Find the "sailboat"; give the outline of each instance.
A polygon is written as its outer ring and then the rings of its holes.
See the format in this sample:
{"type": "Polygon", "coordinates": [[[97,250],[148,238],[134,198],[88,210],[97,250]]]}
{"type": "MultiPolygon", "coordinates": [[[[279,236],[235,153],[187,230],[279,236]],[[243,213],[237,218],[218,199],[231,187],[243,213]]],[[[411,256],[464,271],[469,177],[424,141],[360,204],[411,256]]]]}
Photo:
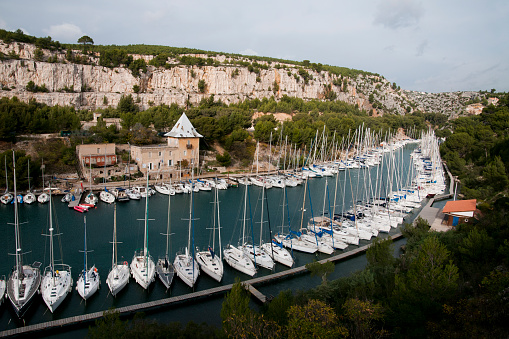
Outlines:
{"type": "Polygon", "coordinates": [[[84,216],[84,268],[78,280],[77,284],[76,289],[82,298],[86,300],[94,294],[98,290],[100,283],[100,279],[98,271],[94,264],[92,267],[88,268],[88,255],[87,244],[86,220],[86,216],[84,216]]]}
{"type": "Polygon", "coordinates": [[[113,193],[109,192],[107,188],[106,187],[106,178],[107,174],[106,167],[106,148],[105,146],[104,163],[104,172],[103,170],[104,175],[103,180],[103,184],[105,184],[104,190],[99,193],[99,199],[104,202],[109,204],[114,203],[116,199],[113,193]]]}
{"type": "Polygon", "coordinates": [[[43,192],[37,197],[37,201],[42,204],[46,203],[50,201],[50,198],[48,194],[44,192],[44,173],[45,165],[43,164],[41,165],[43,184],[43,192]]]}
{"type": "MultiPolygon", "coordinates": [[[[230,266],[248,275],[253,276],[256,274],[256,268],[250,256],[245,253],[241,247],[243,243],[244,245],[245,233],[246,208],[244,206],[244,212],[242,236],[242,242],[241,246],[237,247],[230,244],[223,250],[224,259],[230,266]]],[[[247,200],[247,184],[246,187],[244,202],[245,200],[245,206],[246,206],[247,200]]],[[[246,180],[247,183],[247,177],[246,180]]]]}
{"type": "Polygon", "coordinates": [[[0,278],[0,305],[2,304],[5,296],[6,286],[6,281],[5,276],[2,276],[2,278],[0,278]]]}
{"type": "MultiPolygon", "coordinates": [[[[148,194],[145,198],[146,204],[145,208],[144,231],[144,246],[142,250],[135,251],[132,262],[130,266],[131,274],[137,283],[141,285],[146,290],[150,284],[155,281],[155,265],[153,260],[149,253],[148,246],[148,202],[149,198],[148,194]]],[[[146,189],[148,192],[148,180],[149,174],[147,171],[147,176],[146,189]]]]}
{"type": "Polygon", "coordinates": [[[200,272],[198,263],[197,263],[192,254],[189,254],[189,247],[194,253],[194,230],[193,226],[194,222],[193,215],[193,195],[194,189],[192,189],[191,192],[189,214],[189,230],[188,243],[185,249],[185,253],[177,253],[174,262],[174,268],[176,272],[178,277],[182,279],[188,286],[192,288],[196,282],[200,272]],[[191,240],[193,240],[193,244],[191,244],[191,240]]]}
{"type": "Polygon", "coordinates": [[[54,254],[53,231],[54,231],[52,219],[52,202],[50,198],[49,219],[49,235],[50,241],[50,258],[49,265],[45,268],[40,289],[42,297],[49,310],[53,313],[59,305],[60,305],[72,288],[73,282],[71,274],[71,266],[63,264],[55,264],[54,254]]]}
{"type": "MultiPolygon", "coordinates": [[[[249,256],[253,256],[253,260],[255,264],[268,269],[272,270],[274,266],[274,262],[271,256],[264,251],[260,246],[254,244],[254,240],[253,243],[244,242],[241,247],[245,254],[249,256]]],[[[260,233],[260,245],[262,242],[262,237],[263,231],[262,233],[263,223],[263,197],[265,189],[265,186],[262,186],[262,205],[261,203],[262,212],[261,210],[262,217],[260,233]]],[[[247,192],[248,186],[246,186],[246,199],[247,197],[247,192]]],[[[251,212],[251,206],[250,209],[251,212]]]]}
{"type": "MultiPolygon", "coordinates": [[[[13,268],[8,280],[7,287],[7,293],[8,297],[11,302],[18,317],[23,317],[39,287],[41,280],[40,270],[41,262],[35,262],[31,265],[23,265],[23,254],[21,246],[21,240],[18,213],[18,206],[17,199],[14,199],[14,209],[15,243],[15,250],[16,266],[13,268]]],[[[16,185],[15,154],[13,150],[13,160],[14,194],[16,197],[16,185]]]]}
{"type": "Polygon", "coordinates": [[[169,289],[173,281],[175,271],[173,265],[169,259],[169,238],[171,234],[170,231],[170,218],[171,196],[172,195],[168,194],[168,206],[167,227],[166,234],[161,234],[166,236],[166,252],[164,258],[159,258],[156,267],[156,272],[161,282],[165,285],[166,289],[169,289]]]}
{"type": "MultiPolygon", "coordinates": [[[[282,264],[289,267],[292,267],[294,263],[294,259],[293,258],[288,250],[284,248],[282,244],[272,239],[270,242],[266,242],[264,243],[260,240],[261,245],[261,249],[270,256],[273,260],[282,264]]],[[[262,188],[262,203],[261,224],[263,224],[263,200],[264,198],[263,194],[264,190],[262,188]]],[[[268,211],[268,202],[266,198],[265,199],[266,205],[268,211]]],[[[285,185],[283,180],[283,189],[285,189],[285,185]]],[[[269,220],[269,231],[270,229],[270,218],[269,220]]],[[[262,231],[261,236],[262,238],[262,231]]]]}
{"type": "Polygon", "coordinates": [[[29,172],[30,166],[30,162],[28,158],[28,180],[29,188],[27,193],[23,198],[24,202],[27,204],[31,204],[36,201],[36,199],[35,194],[31,191],[30,180],[30,170],[29,172]]]}
{"type": "Polygon", "coordinates": [[[116,211],[117,207],[115,203],[114,208],[114,217],[113,240],[112,242],[113,246],[112,263],[112,267],[108,275],[106,282],[109,288],[111,293],[114,297],[126,286],[129,281],[129,267],[127,261],[125,261],[121,264],[117,263],[117,235],[116,211]]]}
{"type": "Polygon", "coordinates": [[[215,252],[215,248],[216,228],[218,233],[219,248],[221,248],[221,230],[219,214],[218,188],[216,185],[215,189],[213,215],[212,242],[212,247],[209,247],[207,251],[198,251],[196,254],[196,261],[199,263],[201,270],[218,282],[222,281],[223,273],[223,267],[221,250],[219,256],[215,252]],[[216,225],[216,209],[217,211],[217,228],[216,225]]]}
{"type": "Polygon", "coordinates": [[[84,198],[85,203],[90,204],[95,206],[97,204],[98,200],[97,196],[93,193],[92,188],[91,180],[92,176],[91,165],[91,157],[89,157],[90,167],[90,177],[89,181],[90,185],[90,192],[86,195],[85,200],[84,198]]]}
{"type": "Polygon", "coordinates": [[[5,163],[5,167],[6,185],[6,189],[5,193],[1,196],[0,197],[0,201],[4,204],[9,204],[13,199],[13,195],[9,192],[8,191],[8,182],[7,167],[6,156],[4,157],[5,163]]]}

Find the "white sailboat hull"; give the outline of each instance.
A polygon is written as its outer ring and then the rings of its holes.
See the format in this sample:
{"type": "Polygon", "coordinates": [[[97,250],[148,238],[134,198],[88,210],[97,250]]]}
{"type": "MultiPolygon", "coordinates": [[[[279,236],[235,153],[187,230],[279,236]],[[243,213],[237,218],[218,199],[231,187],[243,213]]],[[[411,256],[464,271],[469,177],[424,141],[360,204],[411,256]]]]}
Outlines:
{"type": "Polygon", "coordinates": [[[251,259],[244,254],[241,250],[231,245],[223,251],[223,259],[232,267],[237,270],[250,276],[254,276],[256,273],[256,269],[251,259]]]}
{"type": "Polygon", "coordinates": [[[18,279],[18,272],[15,270],[11,275],[7,283],[7,294],[9,299],[15,310],[16,314],[20,317],[22,317],[39,288],[41,280],[40,271],[39,269],[28,265],[23,265],[23,277],[18,279]],[[24,289],[19,287],[24,286],[24,289]]]}
{"type": "Polygon", "coordinates": [[[196,253],[196,260],[200,266],[200,268],[204,273],[208,275],[215,280],[219,282],[221,281],[224,273],[223,264],[220,258],[215,254],[213,258],[210,251],[202,251],[196,253]]]}
{"type": "Polygon", "coordinates": [[[72,289],[73,281],[71,274],[70,266],[60,270],[55,270],[54,278],[50,268],[51,267],[47,267],[40,287],[42,297],[50,312],[54,313],[57,308],[61,304],[68,294],[72,289]]]}
{"type": "Polygon", "coordinates": [[[115,296],[126,286],[129,281],[129,267],[127,261],[122,264],[118,264],[113,266],[108,275],[106,282],[112,295],[115,296]]]}
{"type": "Polygon", "coordinates": [[[92,266],[88,271],[84,271],[81,273],[77,283],[76,289],[81,297],[86,300],[92,296],[99,288],[100,283],[100,279],[99,274],[95,266],[92,266]]]}
{"type": "Polygon", "coordinates": [[[146,257],[143,253],[135,253],[132,261],[130,266],[131,274],[137,283],[145,289],[155,280],[155,265],[153,260],[151,256],[146,257]]]}
{"type": "Polygon", "coordinates": [[[178,277],[187,285],[192,288],[196,282],[200,272],[198,263],[191,256],[187,254],[179,254],[175,256],[174,264],[174,268],[176,272],[178,277]]]}
{"type": "Polygon", "coordinates": [[[262,249],[267,253],[272,256],[273,260],[282,264],[289,267],[293,267],[294,261],[290,253],[284,248],[282,248],[276,245],[271,242],[272,243],[266,243],[262,244],[262,249]]]}
{"type": "Polygon", "coordinates": [[[250,258],[254,258],[252,260],[258,265],[267,269],[272,270],[274,266],[274,262],[270,256],[258,246],[254,246],[250,244],[245,244],[241,246],[242,251],[250,258]]]}

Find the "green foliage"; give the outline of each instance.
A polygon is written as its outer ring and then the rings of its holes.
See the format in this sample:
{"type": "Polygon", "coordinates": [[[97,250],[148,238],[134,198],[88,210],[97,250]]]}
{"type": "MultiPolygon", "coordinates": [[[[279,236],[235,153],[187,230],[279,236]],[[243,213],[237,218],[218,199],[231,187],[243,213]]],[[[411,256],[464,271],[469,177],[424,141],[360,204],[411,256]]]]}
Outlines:
{"type": "Polygon", "coordinates": [[[338,318],[333,308],[318,300],[310,300],[305,306],[291,306],[288,311],[288,316],[289,320],[288,327],[288,338],[346,338],[348,335],[348,330],[345,328],[339,325],[338,318]]]}
{"type": "Polygon", "coordinates": [[[205,93],[206,87],[206,83],[204,79],[200,79],[202,80],[199,80],[198,85],[198,89],[200,93],[205,93]]]}
{"type": "Polygon", "coordinates": [[[89,50],[89,46],[93,46],[94,42],[92,38],[86,35],[84,35],[77,40],[78,44],[81,44],[83,47],[82,51],[85,53],[89,50]]]}
{"type": "Polygon", "coordinates": [[[36,93],[39,92],[49,92],[49,90],[47,89],[45,84],[40,85],[40,86],[35,84],[33,81],[29,81],[26,86],[26,90],[30,92],[36,93]]]}
{"type": "Polygon", "coordinates": [[[229,153],[225,151],[222,155],[220,154],[216,154],[216,159],[219,163],[222,166],[226,167],[230,166],[231,162],[231,157],[229,153]]]}
{"type": "Polygon", "coordinates": [[[481,115],[461,118],[452,121],[453,134],[447,137],[446,141],[440,147],[441,156],[450,169],[452,174],[460,178],[462,185],[462,190],[467,198],[485,199],[486,196],[492,196],[498,192],[506,192],[509,185],[508,173],[509,163],[509,94],[504,94],[501,98],[497,107],[491,105],[485,108],[481,115]]]}
{"type": "Polygon", "coordinates": [[[504,190],[508,186],[509,180],[506,171],[505,166],[500,156],[495,156],[494,160],[487,164],[485,168],[483,169],[482,173],[486,181],[486,185],[490,186],[493,188],[497,188],[497,190],[504,190]]]}
{"type": "Polygon", "coordinates": [[[75,130],[80,128],[80,121],[73,107],[67,107],[55,106],[51,107],[31,101],[27,104],[23,102],[19,101],[17,97],[10,98],[0,98],[0,139],[7,140],[13,140],[15,136],[24,133],[51,133],[58,132],[62,130],[75,130]]]}
{"type": "Polygon", "coordinates": [[[375,295],[389,297],[394,289],[395,265],[396,261],[393,255],[394,251],[392,240],[389,238],[384,240],[379,238],[375,238],[366,252],[366,256],[368,263],[366,269],[373,273],[376,288],[374,292],[375,295]]]}
{"type": "Polygon", "coordinates": [[[149,65],[151,65],[157,67],[165,67],[170,56],[170,54],[166,53],[159,53],[161,54],[157,54],[151,61],[150,59],[149,65]]]}
{"type": "Polygon", "coordinates": [[[132,320],[121,321],[118,311],[112,309],[104,312],[104,316],[96,321],[94,326],[89,327],[88,336],[93,339],[110,338],[172,338],[176,339],[185,338],[208,338],[212,339],[222,337],[214,327],[204,323],[198,324],[191,321],[184,326],[179,322],[157,323],[157,322],[145,320],[142,313],[137,313],[132,320]]]}
{"type": "Polygon", "coordinates": [[[317,261],[314,261],[314,262],[306,264],[306,269],[310,271],[312,277],[313,276],[317,276],[321,277],[322,281],[322,284],[327,284],[327,276],[334,272],[335,265],[332,261],[328,261],[324,263],[323,264],[317,261]]]}
{"type": "Polygon", "coordinates": [[[99,65],[102,66],[111,68],[118,67],[122,65],[129,66],[133,60],[132,56],[128,55],[128,53],[124,49],[116,48],[118,49],[104,50],[100,52],[99,65]]]}
{"type": "Polygon", "coordinates": [[[38,48],[36,50],[35,48],[34,55],[34,60],[39,61],[43,61],[44,54],[42,50],[43,49],[38,48]]]}
{"type": "MultiPolygon", "coordinates": [[[[32,159],[31,155],[26,155],[25,151],[15,151],[16,167],[16,179],[18,192],[19,191],[29,190],[29,186],[28,173],[30,173],[30,185],[32,189],[40,185],[41,179],[40,161],[32,159]],[[30,170],[28,169],[28,165],[30,165],[30,170]]],[[[12,193],[14,187],[13,176],[13,153],[11,149],[0,153],[0,160],[1,164],[0,169],[0,176],[5,179],[0,182],[0,188],[5,190],[5,180],[6,176],[5,171],[5,164],[7,167],[7,174],[9,189],[12,193]]]]}
{"type": "Polygon", "coordinates": [[[144,59],[142,58],[138,59],[137,59],[129,63],[128,68],[132,72],[133,76],[138,77],[140,76],[140,69],[144,74],[147,70],[147,65],[144,59]]]}
{"type": "Polygon", "coordinates": [[[266,142],[268,143],[270,139],[271,133],[274,132],[276,125],[274,122],[270,121],[258,121],[255,126],[254,137],[259,141],[266,142]]]}
{"type": "Polygon", "coordinates": [[[33,36],[27,35],[20,29],[13,32],[2,29],[0,29],[0,38],[4,43],[8,44],[14,41],[28,43],[33,44],[38,48],[54,50],[57,49],[61,49],[61,45],[58,41],[54,41],[49,37],[41,38],[37,38],[33,36]]]}
{"type": "Polygon", "coordinates": [[[139,107],[134,103],[134,100],[131,94],[130,94],[126,96],[122,95],[117,106],[117,110],[121,113],[135,113],[139,111],[139,107]]]}
{"type": "Polygon", "coordinates": [[[345,313],[345,317],[350,321],[350,334],[355,338],[371,338],[382,335],[377,332],[374,328],[374,323],[382,319],[384,315],[384,311],[381,305],[377,303],[374,303],[368,300],[365,301],[354,298],[349,298],[343,305],[343,309],[345,313]]]}

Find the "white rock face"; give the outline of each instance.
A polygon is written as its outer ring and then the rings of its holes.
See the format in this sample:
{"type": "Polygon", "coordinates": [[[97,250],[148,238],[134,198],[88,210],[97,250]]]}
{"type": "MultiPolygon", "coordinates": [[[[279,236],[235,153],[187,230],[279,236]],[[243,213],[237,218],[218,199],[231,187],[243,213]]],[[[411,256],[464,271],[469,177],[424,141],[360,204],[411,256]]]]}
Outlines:
{"type": "MultiPolygon", "coordinates": [[[[51,63],[34,60],[36,46],[15,42],[10,44],[0,43],[0,52],[6,55],[14,52],[20,59],[8,58],[0,61],[0,97],[16,97],[25,102],[33,99],[48,105],[70,105],[78,109],[88,109],[116,107],[122,95],[132,95],[143,110],[153,105],[176,103],[184,107],[187,101],[194,104],[213,94],[216,100],[221,100],[226,103],[234,103],[248,99],[260,99],[274,97],[278,100],[285,95],[306,100],[325,98],[326,86],[330,86],[337,99],[355,105],[369,112],[403,114],[413,102],[422,109],[412,92],[392,89],[390,83],[382,77],[376,76],[360,75],[356,78],[347,78],[348,82],[347,88],[343,92],[340,86],[333,85],[334,81],[341,83],[341,79],[336,75],[323,71],[319,73],[310,69],[306,69],[312,78],[305,84],[295,65],[283,65],[278,69],[270,66],[266,69],[260,69],[260,73],[249,72],[248,68],[223,63],[227,58],[223,55],[215,56],[214,61],[221,63],[217,66],[177,66],[167,69],[148,66],[148,71],[139,77],[134,77],[129,69],[119,67],[112,69],[100,66],[66,63],[65,52],[55,52],[44,50],[44,60],[56,56],[60,62],[51,63]],[[30,80],[39,86],[45,85],[49,92],[45,93],[32,93],[25,89],[30,80]],[[201,79],[206,83],[205,91],[200,93],[198,84],[201,79]],[[367,98],[371,95],[376,102],[376,111],[367,98]],[[141,92],[135,93],[133,89],[135,85],[139,86],[141,92]],[[69,93],[69,88],[75,91],[69,93]]],[[[147,62],[153,56],[132,55],[134,59],[144,58],[147,62]]],[[[437,99],[426,96],[432,103],[437,99]]],[[[209,57],[205,55],[196,55],[205,58],[209,57]]]]}

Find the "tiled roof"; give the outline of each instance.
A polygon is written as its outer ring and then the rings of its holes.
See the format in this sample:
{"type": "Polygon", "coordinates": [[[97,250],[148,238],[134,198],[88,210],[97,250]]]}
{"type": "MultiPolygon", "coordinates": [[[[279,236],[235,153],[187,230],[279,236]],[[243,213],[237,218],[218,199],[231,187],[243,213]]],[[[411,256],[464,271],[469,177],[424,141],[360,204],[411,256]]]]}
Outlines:
{"type": "Polygon", "coordinates": [[[475,211],[476,209],[476,199],[472,199],[470,200],[469,200],[448,201],[444,207],[442,212],[445,213],[464,212],[475,211]]]}
{"type": "Polygon", "coordinates": [[[198,133],[189,120],[184,112],[179,119],[170,132],[169,132],[164,135],[165,137],[184,138],[199,138],[204,137],[198,133]]]}

